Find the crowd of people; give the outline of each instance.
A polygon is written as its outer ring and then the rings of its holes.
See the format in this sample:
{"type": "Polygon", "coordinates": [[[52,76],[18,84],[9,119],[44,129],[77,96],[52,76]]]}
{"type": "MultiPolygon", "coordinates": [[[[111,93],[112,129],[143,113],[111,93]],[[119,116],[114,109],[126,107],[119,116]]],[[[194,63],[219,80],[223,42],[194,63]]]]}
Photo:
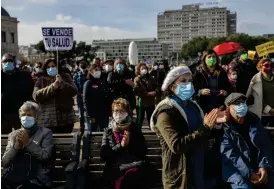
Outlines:
{"type": "Polygon", "coordinates": [[[232,60],[227,66],[222,66],[216,53],[212,49],[204,52],[199,62],[189,67],[185,65],[174,66],[171,70],[166,60],[148,65],[142,62],[135,66],[131,65],[121,58],[114,60],[109,59],[103,62],[96,57],[91,65],[87,60],[83,59],[76,63],[77,70],[66,64],[57,63],[55,59],[49,59],[42,63],[38,62],[34,65],[33,70],[18,69],[13,56],[6,54],[2,56],[2,92],[1,96],[2,110],[2,134],[9,134],[9,140],[2,160],[4,171],[2,178],[2,188],[35,188],[44,189],[51,187],[50,171],[51,167],[51,156],[53,148],[52,133],[71,133],[75,124],[74,99],[77,103],[79,114],[80,131],[103,131],[101,157],[106,163],[104,171],[104,177],[110,188],[120,189],[129,188],[147,188],[151,175],[148,169],[147,149],[142,132],[143,122],[146,117],[150,128],[159,137],[162,150],[162,181],[165,189],[200,189],[223,188],[227,187],[247,189],[256,187],[270,189],[274,189],[274,179],[272,157],[272,146],[264,126],[274,126],[274,101],[271,95],[274,91],[274,62],[268,58],[262,58],[257,62],[248,59],[247,52],[243,50],[239,51],[236,58],[232,60]],[[17,176],[19,170],[24,170],[21,177],[17,176]]]}

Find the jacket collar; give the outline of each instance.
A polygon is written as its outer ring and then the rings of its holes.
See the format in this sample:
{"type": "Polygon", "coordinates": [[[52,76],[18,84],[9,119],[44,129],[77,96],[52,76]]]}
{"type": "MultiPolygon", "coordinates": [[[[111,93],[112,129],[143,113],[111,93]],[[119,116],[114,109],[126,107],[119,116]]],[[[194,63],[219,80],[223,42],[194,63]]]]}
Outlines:
{"type": "Polygon", "coordinates": [[[262,87],[262,75],[260,71],[259,73],[255,75],[253,81],[252,79],[252,84],[253,84],[252,88],[258,95],[262,97],[263,92],[261,91],[263,90],[262,87]]]}

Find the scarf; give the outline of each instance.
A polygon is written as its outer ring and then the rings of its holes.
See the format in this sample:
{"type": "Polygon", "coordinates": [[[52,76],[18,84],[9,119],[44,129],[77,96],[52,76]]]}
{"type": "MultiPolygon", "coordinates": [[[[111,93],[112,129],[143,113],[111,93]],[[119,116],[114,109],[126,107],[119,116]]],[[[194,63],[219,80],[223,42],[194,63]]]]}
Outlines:
{"type": "Polygon", "coordinates": [[[230,76],[228,76],[229,82],[232,84],[236,84],[237,80],[233,80],[230,76]]]}
{"type": "Polygon", "coordinates": [[[129,129],[129,127],[132,123],[132,118],[129,116],[121,123],[120,124],[115,122],[115,120],[112,120],[110,124],[111,128],[112,126],[113,131],[118,132],[122,132],[129,129]]]}

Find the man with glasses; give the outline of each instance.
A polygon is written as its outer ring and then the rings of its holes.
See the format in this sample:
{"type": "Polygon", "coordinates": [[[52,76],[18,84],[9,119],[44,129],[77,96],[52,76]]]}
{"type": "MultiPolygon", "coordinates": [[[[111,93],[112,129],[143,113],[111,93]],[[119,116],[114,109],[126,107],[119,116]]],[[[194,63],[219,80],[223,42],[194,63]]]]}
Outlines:
{"type": "Polygon", "coordinates": [[[14,58],[11,54],[4,54],[1,61],[2,65],[1,76],[1,117],[2,115],[1,122],[1,134],[7,134],[11,132],[13,128],[18,130],[21,126],[18,114],[18,110],[25,101],[32,100],[33,85],[34,86],[30,73],[20,71],[16,66],[16,62],[14,58]]]}
{"type": "Polygon", "coordinates": [[[248,189],[256,187],[267,189],[274,189],[274,183],[272,157],[272,146],[268,135],[261,123],[261,121],[258,116],[253,113],[249,112],[246,103],[246,96],[239,93],[232,93],[225,99],[225,105],[227,106],[227,110],[226,114],[228,119],[222,126],[224,131],[221,146],[222,170],[222,174],[223,180],[229,183],[233,189],[248,189]]]}

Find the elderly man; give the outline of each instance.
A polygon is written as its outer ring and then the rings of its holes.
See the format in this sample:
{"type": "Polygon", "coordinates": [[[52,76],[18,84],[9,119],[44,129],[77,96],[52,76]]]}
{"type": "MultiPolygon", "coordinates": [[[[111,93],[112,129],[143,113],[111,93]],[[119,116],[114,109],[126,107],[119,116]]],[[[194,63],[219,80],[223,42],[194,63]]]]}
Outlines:
{"type": "Polygon", "coordinates": [[[22,128],[14,131],[11,134],[10,132],[7,146],[2,159],[2,165],[4,169],[2,179],[2,188],[17,189],[17,188],[24,189],[45,189],[51,187],[51,181],[50,177],[51,169],[51,157],[53,145],[52,138],[52,134],[51,130],[44,127],[38,126],[37,122],[39,111],[39,106],[33,102],[27,101],[20,107],[19,112],[22,128]]]}
{"type": "Polygon", "coordinates": [[[30,73],[20,71],[16,66],[16,63],[12,55],[8,54],[4,54],[2,58],[1,89],[1,117],[2,115],[1,124],[1,134],[7,134],[11,132],[13,128],[18,130],[20,127],[20,122],[18,118],[18,109],[24,102],[28,100],[32,100],[32,93],[34,85],[32,78],[30,73]]]}
{"type": "Polygon", "coordinates": [[[225,103],[227,107],[228,119],[223,125],[224,131],[223,138],[221,144],[222,170],[223,179],[229,183],[233,189],[250,189],[256,186],[260,188],[270,189],[274,189],[274,182],[272,162],[272,148],[270,140],[259,118],[254,114],[248,111],[248,108],[246,104],[246,96],[239,93],[232,93],[226,98],[225,103]]]}

